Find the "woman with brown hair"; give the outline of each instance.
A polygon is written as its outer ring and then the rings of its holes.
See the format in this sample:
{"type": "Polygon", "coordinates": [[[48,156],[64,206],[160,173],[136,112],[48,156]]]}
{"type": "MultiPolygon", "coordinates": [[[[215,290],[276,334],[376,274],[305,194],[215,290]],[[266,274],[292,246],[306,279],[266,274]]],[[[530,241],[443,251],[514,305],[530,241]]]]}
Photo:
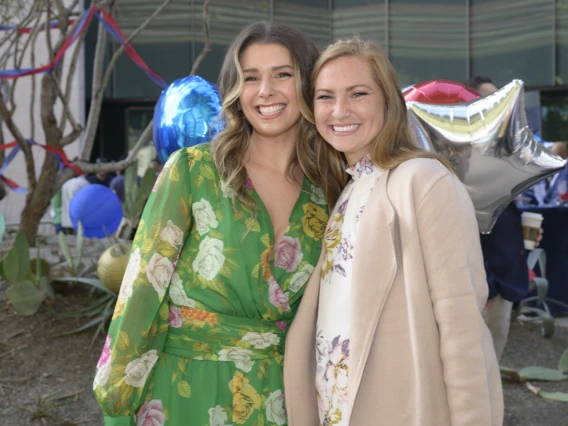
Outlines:
{"type": "Polygon", "coordinates": [[[380,48],[371,43],[355,38],[330,45],[317,61],[312,74],[314,121],[321,137],[322,149],[340,152],[348,164],[347,173],[351,178],[334,207],[325,234],[321,257],[311,278],[286,342],[285,371],[286,402],[290,426],[361,426],[500,426],[503,418],[503,404],[499,370],[490,334],[481,316],[487,297],[487,287],[474,209],[467,191],[455,176],[449,163],[439,155],[422,151],[413,144],[408,128],[405,104],[394,68],[380,48]]]}
{"type": "Polygon", "coordinates": [[[242,30],[226,54],[219,81],[225,127],[211,143],[174,152],[163,169],[145,209],[134,243],[107,340],[97,367],[94,392],[105,413],[105,425],[172,426],[286,425],[282,373],[283,351],[287,329],[296,312],[307,281],[317,261],[328,216],[326,197],[337,197],[343,184],[333,176],[342,176],[340,157],[334,152],[318,152],[313,125],[306,120],[310,73],[318,54],[316,47],[303,33],[289,26],[270,22],[257,22],[242,30]],[[322,157],[323,168],[316,163],[322,157]]]}

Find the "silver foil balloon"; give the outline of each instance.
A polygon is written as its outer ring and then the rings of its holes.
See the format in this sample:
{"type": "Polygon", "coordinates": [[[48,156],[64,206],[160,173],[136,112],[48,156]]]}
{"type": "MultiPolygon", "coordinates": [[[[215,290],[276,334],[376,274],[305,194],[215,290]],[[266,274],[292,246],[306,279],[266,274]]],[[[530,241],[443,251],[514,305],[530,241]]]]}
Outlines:
{"type": "Polygon", "coordinates": [[[523,82],[518,79],[513,81],[490,95],[464,103],[452,104],[429,104],[412,101],[407,102],[409,122],[417,144],[425,150],[440,153],[453,164],[460,179],[467,187],[474,205],[479,226],[481,233],[489,233],[503,209],[521,192],[543,179],[562,170],[566,162],[546,149],[534,136],[528,127],[524,106],[523,82]]]}

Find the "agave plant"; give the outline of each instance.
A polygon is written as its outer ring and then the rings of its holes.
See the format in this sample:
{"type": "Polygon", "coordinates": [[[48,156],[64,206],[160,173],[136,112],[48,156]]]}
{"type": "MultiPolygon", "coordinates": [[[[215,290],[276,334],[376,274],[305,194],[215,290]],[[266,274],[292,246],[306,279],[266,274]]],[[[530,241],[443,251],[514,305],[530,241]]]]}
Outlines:
{"type": "Polygon", "coordinates": [[[112,317],[117,298],[117,294],[106,288],[100,280],[95,278],[75,277],[62,277],[56,279],[57,281],[70,282],[76,282],[86,284],[103,292],[104,294],[96,299],[83,309],[77,312],[66,314],[57,314],[61,317],[89,318],[89,321],[77,328],[70,331],[52,336],[59,337],[77,333],[97,326],[94,336],[91,341],[91,347],[98,335],[104,333],[106,326],[112,317]]]}
{"type": "Polygon", "coordinates": [[[7,296],[10,300],[13,308],[16,314],[24,316],[31,316],[36,312],[44,300],[49,299],[54,299],[54,293],[49,280],[50,269],[49,264],[46,260],[40,258],[39,249],[39,244],[36,240],[36,259],[29,260],[29,246],[25,235],[23,231],[19,230],[16,235],[13,245],[1,263],[0,274],[11,284],[7,291],[7,296]]]}
{"type": "Polygon", "coordinates": [[[522,382],[526,382],[527,388],[533,393],[541,398],[555,401],[568,403],[568,393],[562,392],[547,392],[542,390],[542,388],[533,385],[528,381],[563,381],[568,380],[568,349],[563,354],[559,362],[557,369],[547,368],[539,366],[533,366],[525,367],[519,370],[503,367],[500,368],[502,374],[522,382]]]}

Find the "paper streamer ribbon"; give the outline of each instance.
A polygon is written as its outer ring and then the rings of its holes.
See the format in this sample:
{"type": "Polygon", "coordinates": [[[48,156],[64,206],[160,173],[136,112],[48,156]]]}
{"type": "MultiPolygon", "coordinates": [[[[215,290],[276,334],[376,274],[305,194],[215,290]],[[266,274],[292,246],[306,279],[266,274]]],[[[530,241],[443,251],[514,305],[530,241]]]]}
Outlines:
{"type": "MultiPolygon", "coordinates": [[[[15,141],[0,146],[0,150],[5,150],[10,148],[14,148],[5,159],[0,170],[0,180],[4,182],[12,191],[20,193],[27,193],[27,188],[23,188],[21,187],[13,181],[2,175],[8,166],[13,160],[20,150],[20,146],[15,141]]],[[[40,144],[31,139],[25,139],[31,146],[37,146],[43,149],[57,159],[60,165],[60,169],[66,167],[70,167],[78,176],[83,174],[83,172],[79,166],[69,161],[65,152],[62,148],[40,144]]]]}
{"type": "MultiPolygon", "coordinates": [[[[0,80],[7,79],[14,79],[25,76],[34,74],[50,72],[56,67],[63,57],[66,51],[86,29],[92,20],[93,16],[96,16],[107,31],[123,45],[127,54],[137,66],[143,70],[154,83],[165,89],[169,85],[160,76],[152,71],[137,53],[131,44],[126,44],[126,38],[119,27],[114,18],[103,9],[97,12],[95,5],[92,5],[81,19],[75,30],[66,40],[51,63],[38,68],[34,68],[7,70],[0,70],[0,80]]],[[[18,28],[4,27],[0,27],[0,30],[13,29],[18,28]]]]}
{"type": "Polygon", "coordinates": [[[103,9],[96,13],[97,17],[108,32],[123,45],[126,53],[137,66],[146,72],[148,76],[154,83],[163,88],[167,88],[168,84],[164,79],[150,69],[130,44],[126,44],[126,38],[119,27],[114,18],[103,9]]]}
{"type": "Polygon", "coordinates": [[[38,68],[33,68],[9,70],[0,70],[0,79],[13,79],[29,75],[48,72],[51,72],[61,60],[69,47],[79,36],[86,28],[92,19],[95,13],[95,7],[91,6],[87,13],[82,18],[74,32],[68,37],[51,63],[38,68]]]}

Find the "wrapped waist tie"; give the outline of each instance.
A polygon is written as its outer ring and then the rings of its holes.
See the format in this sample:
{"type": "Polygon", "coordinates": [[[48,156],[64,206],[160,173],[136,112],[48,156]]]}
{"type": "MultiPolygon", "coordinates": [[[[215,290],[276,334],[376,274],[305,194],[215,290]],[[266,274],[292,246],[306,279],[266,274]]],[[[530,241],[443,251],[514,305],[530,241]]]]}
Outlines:
{"type": "Polygon", "coordinates": [[[171,305],[169,315],[169,326],[164,348],[164,352],[191,359],[238,362],[246,364],[253,360],[283,357],[287,323],[283,321],[277,321],[232,316],[191,308],[171,305]]]}

